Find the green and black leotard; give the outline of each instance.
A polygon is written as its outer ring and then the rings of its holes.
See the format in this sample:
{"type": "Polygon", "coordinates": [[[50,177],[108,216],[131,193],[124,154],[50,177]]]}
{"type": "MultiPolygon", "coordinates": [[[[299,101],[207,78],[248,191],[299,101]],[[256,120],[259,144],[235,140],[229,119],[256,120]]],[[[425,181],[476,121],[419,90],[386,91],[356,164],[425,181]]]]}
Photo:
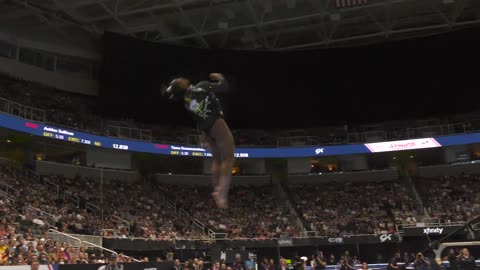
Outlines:
{"type": "Polygon", "coordinates": [[[208,136],[210,129],[218,118],[223,117],[223,112],[220,101],[216,95],[216,93],[226,92],[228,89],[228,84],[225,79],[217,82],[202,81],[195,85],[191,85],[184,97],[185,106],[187,109],[193,116],[197,122],[197,127],[208,136]]]}

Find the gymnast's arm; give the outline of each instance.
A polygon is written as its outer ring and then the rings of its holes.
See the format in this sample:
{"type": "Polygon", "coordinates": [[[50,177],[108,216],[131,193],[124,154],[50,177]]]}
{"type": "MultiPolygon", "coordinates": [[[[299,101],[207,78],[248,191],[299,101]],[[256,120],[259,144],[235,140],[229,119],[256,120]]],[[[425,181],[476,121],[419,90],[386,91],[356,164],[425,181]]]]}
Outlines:
{"type": "Polygon", "coordinates": [[[210,73],[209,77],[210,81],[203,81],[197,84],[196,87],[202,88],[206,90],[207,91],[211,91],[215,93],[226,93],[228,90],[228,83],[224,76],[222,74],[218,73],[210,73]]]}

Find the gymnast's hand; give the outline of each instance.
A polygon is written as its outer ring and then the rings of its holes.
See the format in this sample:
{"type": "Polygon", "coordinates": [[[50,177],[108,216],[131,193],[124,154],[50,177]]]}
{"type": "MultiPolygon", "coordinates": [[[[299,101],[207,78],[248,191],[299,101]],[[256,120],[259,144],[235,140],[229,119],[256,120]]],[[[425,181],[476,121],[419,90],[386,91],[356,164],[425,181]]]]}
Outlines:
{"type": "Polygon", "coordinates": [[[209,75],[209,79],[215,81],[220,81],[224,80],[224,76],[220,73],[210,73],[209,75]]]}

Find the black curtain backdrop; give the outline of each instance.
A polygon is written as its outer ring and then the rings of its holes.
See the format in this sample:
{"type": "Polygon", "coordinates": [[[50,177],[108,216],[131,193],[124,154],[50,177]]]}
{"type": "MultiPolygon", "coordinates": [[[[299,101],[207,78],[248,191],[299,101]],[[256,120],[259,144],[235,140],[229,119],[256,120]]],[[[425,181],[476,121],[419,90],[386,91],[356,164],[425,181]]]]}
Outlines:
{"type": "Polygon", "coordinates": [[[381,121],[435,116],[476,110],[476,103],[472,97],[478,88],[477,69],[479,61],[478,29],[470,29],[426,38],[384,43],[368,46],[340,49],[321,49],[284,52],[251,51],[187,48],[151,43],[112,33],[106,33],[103,38],[103,61],[100,74],[101,86],[99,108],[102,113],[118,116],[132,116],[141,121],[162,124],[174,124],[182,126],[194,126],[193,121],[181,104],[172,103],[159,95],[160,85],[178,75],[189,76],[195,81],[206,79],[209,72],[223,72],[232,85],[229,94],[221,96],[230,126],[234,128],[298,128],[349,123],[368,123],[381,121]]]}

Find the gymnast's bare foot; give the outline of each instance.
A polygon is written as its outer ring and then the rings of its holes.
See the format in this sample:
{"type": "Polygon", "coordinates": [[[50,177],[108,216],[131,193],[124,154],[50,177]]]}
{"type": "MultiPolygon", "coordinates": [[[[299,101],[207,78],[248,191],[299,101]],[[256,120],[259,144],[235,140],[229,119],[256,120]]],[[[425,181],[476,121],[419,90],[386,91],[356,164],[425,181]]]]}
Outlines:
{"type": "Polygon", "coordinates": [[[217,191],[213,191],[215,192],[212,192],[212,197],[214,198],[218,208],[223,209],[229,208],[228,207],[228,202],[226,197],[219,195],[221,194],[217,191]]]}

